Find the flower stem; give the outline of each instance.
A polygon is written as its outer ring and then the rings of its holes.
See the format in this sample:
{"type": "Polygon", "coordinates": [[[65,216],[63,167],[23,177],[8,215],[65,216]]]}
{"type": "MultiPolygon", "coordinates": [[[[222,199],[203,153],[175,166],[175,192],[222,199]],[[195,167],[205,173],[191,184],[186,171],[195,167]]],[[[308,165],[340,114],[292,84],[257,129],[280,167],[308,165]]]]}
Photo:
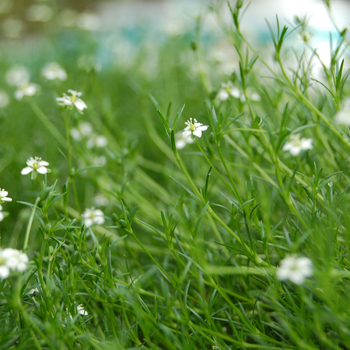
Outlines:
{"type": "Polygon", "coordinates": [[[28,224],[26,232],[24,244],[23,249],[24,253],[25,252],[28,246],[28,243],[31,229],[35,213],[38,204],[40,200],[40,197],[37,197],[33,208],[32,211],[28,224]]]}

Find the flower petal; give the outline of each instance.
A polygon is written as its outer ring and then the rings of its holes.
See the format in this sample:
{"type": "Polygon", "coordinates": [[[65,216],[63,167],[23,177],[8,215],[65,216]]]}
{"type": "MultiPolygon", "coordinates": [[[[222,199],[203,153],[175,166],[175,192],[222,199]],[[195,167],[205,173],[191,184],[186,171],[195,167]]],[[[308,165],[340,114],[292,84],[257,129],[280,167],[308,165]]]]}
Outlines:
{"type": "Polygon", "coordinates": [[[39,167],[36,171],[41,174],[46,174],[48,171],[48,169],[42,166],[43,167],[39,167]]]}

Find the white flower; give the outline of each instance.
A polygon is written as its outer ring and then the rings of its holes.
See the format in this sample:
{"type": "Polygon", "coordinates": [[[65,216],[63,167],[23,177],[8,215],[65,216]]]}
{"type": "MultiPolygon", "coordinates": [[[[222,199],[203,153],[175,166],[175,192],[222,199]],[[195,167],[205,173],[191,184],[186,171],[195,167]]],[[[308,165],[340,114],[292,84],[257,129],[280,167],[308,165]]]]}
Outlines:
{"type": "Polygon", "coordinates": [[[64,107],[72,108],[75,106],[81,114],[83,110],[87,108],[87,106],[84,101],[83,101],[79,98],[82,94],[83,93],[72,90],[68,90],[68,92],[72,95],[70,96],[66,95],[68,94],[63,94],[63,97],[59,98],[55,98],[58,103],[58,104],[64,107]]]}
{"type": "Polygon", "coordinates": [[[101,148],[106,146],[108,142],[106,138],[104,136],[100,135],[96,136],[97,135],[93,135],[88,139],[87,143],[87,147],[91,149],[92,148],[95,146],[101,148]]]}
{"type": "Polygon", "coordinates": [[[223,101],[227,100],[230,96],[237,98],[240,98],[241,94],[239,89],[236,86],[235,88],[230,80],[228,83],[222,83],[222,86],[217,95],[220,100],[223,101]]]}
{"type": "Polygon", "coordinates": [[[176,147],[177,149],[181,149],[185,147],[187,144],[191,144],[195,142],[196,141],[192,139],[191,135],[189,135],[185,138],[183,137],[181,132],[175,135],[175,139],[176,147]]]}
{"type": "Polygon", "coordinates": [[[9,248],[5,248],[7,249],[0,250],[0,278],[4,279],[8,277],[10,273],[10,270],[16,270],[20,272],[22,272],[26,270],[28,261],[29,261],[28,256],[24,253],[15,249],[9,248]]]}
{"type": "Polygon", "coordinates": [[[30,157],[32,158],[28,159],[26,163],[27,165],[21,172],[22,175],[26,175],[30,173],[32,173],[31,178],[35,179],[37,175],[37,173],[41,174],[45,174],[49,172],[50,172],[50,170],[46,168],[49,164],[48,162],[43,160],[39,157],[30,157]]]}
{"type": "Polygon", "coordinates": [[[7,263],[6,257],[3,256],[3,253],[4,251],[0,249],[0,279],[4,279],[8,277],[10,273],[10,268],[7,266],[6,261],[7,263]]]}
{"type": "Polygon", "coordinates": [[[104,166],[107,162],[107,161],[106,157],[102,156],[98,157],[96,157],[93,162],[96,165],[100,166],[104,166]]]}
{"type": "Polygon", "coordinates": [[[38,4],[39,5],[33,5],[29,7],[26,13],[26,17],[29,21],[38,22],[45,22],[49,21],[52,17],[53,13],[52,9],[48,6],[43,4],[42,5],[38,4]]]}
{"type": "Polygon", "coordinates": [[[53,62],[48,64],[43,68],[42,74],[45,78],[49,80],[53,80],[57,79],[62,80],[62,81],[67,79],[67,74],[65,70],[56,62],[53,62]]]}
{"type": "Polygon", "coordinates": [[[100,225],[104,223],[104,215],[102,211],[98,209],[93,208],[89,209],[87,208],[83,214],[84,222],[85,226],[88,227],[92,226],[94,224],[100,225]]]}
{"type": "Polygon", "coordinates": [[[2,212],[2,207],[0,204],[0,222],[3,221],[4,217],[4,214],[2,212]]]}
{"type": "Polygon", "coordinates": [[[33,96],[36,94],[40,87],[39,85],[32,83],[28,83],[19,87],[19,89],[15,91],[14,95],[17,100],[23,100],[21,99],[25,96],[33,96]]]}
{"type": "MultiPolygon", "coordinates": [[[[249,88],[246,90],[246,94],[249,100],[254,101],[260,101],[261,99],[260,95],[254,92],[252,92],[249,88]]],[[[242,93],[240,97],[241,102],[244,103],[246,100],[245,95],[242,93]]]]}
{"type": "Polygon", "coordinates": [[[76,22],[78,27],[79,27],[86,30],[92,31],[96,31],[100,26],[100,20],[98,16],[93,13],[85,12],[87,13],[84,13],[80,14],[76,22]]]}
{"type": "Polygon", "coordinates": [[[7,198],[8,192],[4,190],[6,189],[1,189],[0,187],[0,203],[9,202],[13,201],[12,200],[12,199],[8,197],[7,198]]]}
{"type": "Polygon", "coordinates": [[[195,119],[194,118],[192,122],[192,118],[190,118],[185,124],[187,125],[183,132],[182,131],[182,136],[185,140],[188,136],[193,135],[200,138],[202,135],[202,131],[203,131],[207,130],[209,126],[204,125],[201,123],[200,123],[195,119]]]}
{"type": "Polygon", "coordinates": [[[6,260],[6,265],[12,270],[16,270],[20,272],[22,272],[26,270],[28,261],[29,261],[28,256],[20,251],[10,248],[6,248],[8,249],[4,249],[3,254],[6,260]]]}
{"type": "Polygon", "coordinates": [[[339,124],[344,125],[350,126],[350,98],[347,98],[343,103],[342,109],[336,113],[336,114],[334,117],[335,122],[339,124]]]}
{"type": "Polygon", "coordinates": [[[18,87],[26,84],[29,83],[30,77],[29,71],[25,67],[21,66],[16,66],[12,68],[6,73],[6,80],[8,84],[13,85],[18,87]]]}
{"type": "Polygon", "coordinates": [[[0,91],[0,108],[4,108],[8,105],[10,100],[8,95],[4,92],[0,91]]]}
{"type": "Polygon", "coordinates": [[[83,137],[91,135],[93,129],[91,124],[87,122],[82,122],[77,126],[79,127],[71,129],[70,133],[74,140],[79,141],[83,138],[81,137],[83,137]]]}
{"type": "Polygon", "coordinates": [[[101,194],[97,194],[94,198],[94,202],[96,206],[107,206],[109,204],[109,200],[101,194]]]}
{"type": "Polygon", "coordinates": [[[309,258],[303,257],[297,258],[299,257],[289,256],[284,259],[280,262],[280,266],[277,271],[276,275],[279,280],[289,280],[296,284],[302,284],[306,278],[312,276],[312,262],[309,258]]]}
{"type": "Polygon", "coordinates": [[[301,151],[311,149],[313,148],[312,141],[314,140],[310,139],[300,138],[300,134],[290,135],[290,141],[285,144],[283,148],[284,151],[290,151],[290,153],[294,156],[298,156],[301,151]]]}
{"type": "Polygon", "coordinates": [[[87,316],[88,314],[88,313],[84,308],[82,304],[80,304],[77,306],[77,310],[78,314],[82,315],[83,316],[87,316]]]}

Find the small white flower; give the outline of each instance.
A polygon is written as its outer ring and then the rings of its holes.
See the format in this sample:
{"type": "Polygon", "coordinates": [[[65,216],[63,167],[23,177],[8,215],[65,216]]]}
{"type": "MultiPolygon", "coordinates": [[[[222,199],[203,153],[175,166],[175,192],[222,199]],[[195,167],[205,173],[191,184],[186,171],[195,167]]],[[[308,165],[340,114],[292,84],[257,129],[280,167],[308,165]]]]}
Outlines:
{"type": "Polygon", "coordinates": [[[8,95],[4,92],[0,91],[0,108],[4,108],[8,105],[10,100],[8,95]]]}
{"type": "Polygon", "coordinates": [[[82,304],[80,304],[77,306],[77,310],[78,314],[82,315],[83,316],[87,316],[88,314],[88,313],[84,308],[82,304]]]}
{"type": "Polygon", "coordinates": [[[26,175],[30,173],[32,173],[31,177],[33,178],[31,179],[35,179],[37,175],[37,173],[41,174],[45,174],[49,172],[50,172],[50,170],[46,168],[49,164],[48,162],[43,160],[39,157],[30,157],[32,158],[28,159],[26,163],[27,165],[21,172],[22,175],[26,175]]]}
{"type": "Polygon", "coordinates": [[[107,160],[105,156],[99,156],[101,157],[96,157],[93,162],[96,165],[100,166],[104,166],[107,162],[107,160]]]}
{"type": "Polygon", "coordinates": [[[301,151],[311,149],[313,148],[312,141],[314,140],[310,139],[300,138],[300,134],[290,135],[290,141],[285,144],[283,148],[284,151],[290,151],[290,153],[294,156],[298,156],[301,151]]]}
{"type": "Polygon", "coordinates": [[[78,27],[79,27],[86,30],[92,31],[96,31],[100,26],[100,20],[98,16],[93,13],[87,12],[79,15],[76,22],[78,27]]]}
{"type": "Polygon", "coordinates": [[[7,198],[8,192],[4,190],[6,189],[1,189],[0,187],[0,203],[9,202],[13,201],[12,200],[12,199],[8,197],[7,198]]]}
{"type": "Polygon", "coordinates": [[[306,278],[312,276],[312,262],[309,258],[303,257],[297,258],[299,257],[289,256],[284,259],[280,262],[280,266],[277,271],[276,275],[278,279],[283,281],[288,280],[296,284],[302,284],[306,278]]]}
{"type": "MultiPolygon", "coordinates": [[[[249,88],[246,90],[246,94],[249,100],[254,101],[260,101],[261,99],[260,95],[254,92],[252,92],[249,88]]],[[[244,103],[246,100],[244,93],[242,93],[240,97],[241,102],[244,103]]]]}
{"type": "Polygon", "coordinates": [[[3,221],[4,217],[4,214],[2,212],[2,207],[0,204],[0,222],[3,221]]]}
{"type": "Polygon", "coordinates": [[[71,129],[71,136],[77,141],[79,141],[84,137],[91,135],[93,129],[91,124],[87,122],[82,122],[80,123],[79,123],[77,128],[75,128],[71,129]]]}
{"type": "Polygon", "coordinates": [[[68,94],[63,94],[63,97],[59,98],[56,98],[56,100],[60,106],[71,108],[75,106],[81,114],[83,110],[87,108],[87,106],[84,101],[83,101],[79,98],[82,94],[83,93],[72,90],[68,90],[68,92],[72,95],[70,96],[66,95],[68,94]]]}
{"type": "Polygon", "coordinates": [[[336,114],[334,117],[335,122],[338,124],[350,126],[350,98],[347,98],[343,103],[342,109],[336,113],[336,114]]]}
{"type": "Polygon", "coordinates": [[[222,86],[217,95],[220,100],[223,101],[227,100],[230,96],[237,98],[240,98],[241,94],[239,89],[236,86],[235,88],[230,80],[228,83],[222,83],[222,86]]]}
{"type": "Polygon", "coordinates": [[[18,87],[26,84],[29,83],[30,77],[30,75],[28,69],[22,66],[16,66],[12,68],[6,73],[6,80],[8,84],[13,85],[18,87]]]}
{"type": "Polygon", "coordinates": [[[8,277],[10,273],[10,268],[7,266],[6,261],[7,263],[6,257],[3,256],[3,253],[4,251],[0,249],[0,279],[4,279],[8,277]]]}
{"type": "Polygon", "coordinates": [[[19,89],[15,91],[14,95],[17,100],[22,100],[24,96],[33,96],[36,94],[40,87],[39,85],[32,83],[28,83],[19,87],[19,89]]]}
{"type": "Polygon", "coordinates": [[[27,255],[24,253],[15,249],[9,248],[5,248],[7,249],[0,250],[0,278],[4,279],[8,277],[10,273],[10,270],[15,270],[21,272],[25,271],[27,267],[27,264],[29,260],[27,255]]]}
{"type": "Polygon", "coordinates": [[[97,147],[101,148],[106,146],[108,142],[106,138],[104,136],[100,135],[96,136],[97,135],[93,135],[88,139],[87,143],[87,147],[91,149],[91,148],[96,147],[97,147]]]}
{"type": "Polygon", "coordinates": [[[6,265],[12,270],[16,270],[20,272],[22,272],[26,270],[28,261],[29,261],[28,256],[20,251],[10,248],[6,248],[8,249],[4,249],[3,254],[6,260],[6,265]]]}
{"type": "Polygon", "coordinates": [[[56,62],[53,62],[48,64],[43,68],[42,74],[45,78],[49,80],[53,80],[57,79],[62,80],[62,81],[67,79],[67,74],[65,70],[56,62]]]}
{"type": "Polygon", "coordinates": [[[26,17],[29,21],[38,22],[45,22],[49,21],[52,17],[53,13],[52,9],[48,6],[43,4],[39,4],[37,5],[33,5],[29,7],[26,13],[26,17]]]}
{"type": "Polygon", "coordinates": [[[201,123],[200,123],[195,119],[190,118],[185,124],[187,125],[183,132],[182,131],[182,136],[185,140],[188,136],[193,135],[200,138],[202,135],[202,131],[203,131],[207,130],[209,126],[204,125],[201,123]]]}
{"type": "Polygon", "coordinates": [[[176,147],[177,149],[181,149],[185,147],[187,144],[191,144],[195,142],[196,141],[192,139],[191,135],[188,135],[185,139],[182,135],[182,132],[175,134],[175,139],[176,147]]]}
{"type": "Polygon", "coordinates": [[[104,218],[104,214],[100,209],[90,208],[92,209],[87,208],[83,214],[84,222],[85,226],[88,227],[92,226],[94,224],[100,225],[104,223],[105,219],[104,218]]]}
{"type": "Polygon", "coordinates": [[[94,203],[95,205],[100,207],[101,206],[107,206],[109,204],[109,200],[101,194],[97,194],[94,198],[94,203]]]}

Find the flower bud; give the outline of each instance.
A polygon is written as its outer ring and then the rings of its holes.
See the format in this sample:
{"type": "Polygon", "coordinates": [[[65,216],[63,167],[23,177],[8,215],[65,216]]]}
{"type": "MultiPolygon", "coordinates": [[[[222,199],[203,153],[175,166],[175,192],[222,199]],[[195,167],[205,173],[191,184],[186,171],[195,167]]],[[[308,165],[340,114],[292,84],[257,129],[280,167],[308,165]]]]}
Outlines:
{"type": "Polygon", "coordinates": [[[125,220],[121,219],[120,221],[119,219],[119,223],[122,228],[126,228],[128,224],[125,220]]]}
{"type": "Polygon", "coordinates": [[[209,135],[209,142],[212,144],[216,143],[215,142],[215,136],[213,132],[212,131],[209,135]]]}
{"type": "Polygon", "coordinates": [[[238,0],[236,4],[236,8],[238,8],[238,9],[242,7],[243,5],[243,1],[242,0],[238,0]]]}
{"type": "Polygon", "coordinates": [[[72,254],[71,258],[71,262],[74,267],[77,263],[78,263],[80,259],[80,255],[78,251],[76,251],[72,254]]]}
{"type": "Polygon", "coordinates": [[[191,47],[193,51],[196,51],[198,47],[197,48],[197,43],[195,41],[191,41],[191,47]]]}

